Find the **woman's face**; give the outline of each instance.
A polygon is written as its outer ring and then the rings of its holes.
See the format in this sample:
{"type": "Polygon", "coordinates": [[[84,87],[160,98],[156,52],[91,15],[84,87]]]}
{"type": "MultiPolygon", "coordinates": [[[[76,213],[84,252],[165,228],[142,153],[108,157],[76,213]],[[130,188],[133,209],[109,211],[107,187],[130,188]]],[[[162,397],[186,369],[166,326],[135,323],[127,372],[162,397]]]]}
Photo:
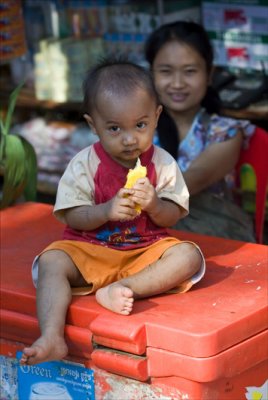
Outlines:
{"type": "Polygon", "coordinates": [[[206,93],[209,80],[205,61],[198,52],[191,47],[183,43],[174,40],[164,45],[160,50],[156,56],[152,66],[156,88],[160,97],[161,103],[165,106],[167,110],[174,114],[184,112],[196,112],[200,109],[200,104],[206,93]]]}

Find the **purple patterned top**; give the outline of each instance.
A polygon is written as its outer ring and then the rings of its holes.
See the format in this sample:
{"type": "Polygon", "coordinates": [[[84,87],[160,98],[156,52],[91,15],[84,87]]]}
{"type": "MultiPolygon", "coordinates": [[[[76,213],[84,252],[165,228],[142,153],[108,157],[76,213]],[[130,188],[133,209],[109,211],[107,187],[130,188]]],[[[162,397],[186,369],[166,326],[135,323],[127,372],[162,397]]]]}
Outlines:
{"type": "MultiPolygon", "coordinates": [[[[207,147],[213,143],[217,143],[225,141],[235,136],[241,129],[244,133],[244,142],[243,147],[247,146],[250,138],[253,134],[256,127],[247,120],[241,120],[220,116],[216,114],[210,115],[202,108],[196,116],[188,133],[185,138],[181,141],[179,145],[177,162],[182,172],[185,172],[188,168],[193,160],[197,158],[207,147]]],[[[234,174],[231,173],[226,176],[224,180],[211,186],[210,190],[220,194],[224,192],[223,188],[226,187],[226,182],[228,187],[232,187],[234,184],[234,174]]],[[[159,144],[157,137],[155,143],[159,144]]]]}

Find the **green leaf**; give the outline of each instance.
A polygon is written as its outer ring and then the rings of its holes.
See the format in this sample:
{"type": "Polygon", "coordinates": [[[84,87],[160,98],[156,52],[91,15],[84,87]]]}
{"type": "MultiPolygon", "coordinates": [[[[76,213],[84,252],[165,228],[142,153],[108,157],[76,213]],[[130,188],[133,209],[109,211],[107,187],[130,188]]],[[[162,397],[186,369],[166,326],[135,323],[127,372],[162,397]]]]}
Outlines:
{"type": "Polygon", "coordinates": [[[5,156],[4,175],[3,194],[1,204],[1,209],[7,206],[16,200],[20,195],[23,191],[26,183],[26,175],[27,175],[25,163],[26,163],[26,157],[24,148],[20,137],[13,135],[8,135],[6,138],[5,156]]]}
{"type": "Polygon", "coordinates": [[[6,186],[4,182],[2,196],[0,206],[1,210],[2,209],[11,205],[21,196],[24,190],[24,187],[25,185],[23,181],[22,183],[15,187],[10,186],[7,184],[6,186]]]}
{"type": "MultiPolygon", "coordinates": [[[[2,118],[0,116],[0,131],[3,132],[4,128],[4,123],[2,118]]],[[[2,134],[1,135],[2,137],[2,134]]]]}
{"type": "Polygon", "coordinates": [[[36,200],[37,188],[37,172],[38,174],[37,160],[36,153],[34,147],[26,140],[22,137],[21,138],[24,149],[25,154],[26,180],[26,184],[24,190],[25,201],[34,201],[36,200]]]}
{"type": "Polygon", "coordinates": [[[24,147],[22,143],[21,137],[14,135],[9,135],[6,137],[5,158],[6,174],[14,183],[16,185],[26,176],[26,172],[25,163],[26,157],[24,147]]]}
{"type": "Polygon", "coordinates": [[[5,136],[9,134],[10,127],[13,114],[18,95],[21,89],[25,82],[23,81],[14,89],[9,98],[9,103],[7,112],[6,116],[5,121],[2,128],[3,129],[2,134],[5,136]]]}
{"type": "Polygon", "coordinates": [[[11,204],[22,194],[24,194],[26,200],[36,200],[37,182],[37,160],[35,151],[32,145],[25,139],[19,136],[9,134],[13,114],[19,92],[24,84],[24,80],[16,87],[10,95],[8,109],[6,115],[5,120],[0,116],[0,140],[0,166],[4,173],[4,180],[0,207],[3,208],[11,204]]]}
{"type": "Polygon", "coordinates": [[[4,161],[4,145],[5,143],[4,136],[1,135],[0,138],[0,165],[3,165],[4,161]]]}
{"type": "Polygon", "coordinates": [[[4,124],[2,120],[0,118],[0,130],[1,128],[0,135],[0,164],[3,164],[4,162],[4,153],[5,141],[5,137],[3,133],[2,133],[4,130],[4,124]]]}

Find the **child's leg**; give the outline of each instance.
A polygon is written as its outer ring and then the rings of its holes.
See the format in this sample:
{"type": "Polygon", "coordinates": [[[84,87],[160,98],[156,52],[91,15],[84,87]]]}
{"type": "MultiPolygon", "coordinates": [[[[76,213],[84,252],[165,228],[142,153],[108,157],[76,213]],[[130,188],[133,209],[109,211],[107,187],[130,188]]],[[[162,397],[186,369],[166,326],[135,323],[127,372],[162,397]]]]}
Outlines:
{"type": "Polygon", "coordinates": [[[37,299],[37,312],[41,336],[29,347],[24,348],[21,360],[21,364],[34,364],[50,360],[60,359],[67,355],[68,350],[64,338],[64,332],[66,313],[72,297],[71,286],[86,286],[87,284],[82,277],[80,273],[68,255],[62,251],[58,250],[52,250],[44,253],[40,256],[38,272],[37,299]]]}
{"type": "Polygon", "coordinates": [[[100,289],[96,293],[96,299],[102,306],[120,314],[127,315],[131,312],[134,299],[146,297],[166,292],[171,289],[177,286],[194,275],[200,269],[202,262],[202,258],[198,249],[192,243],[183,243],[173,246],[164,252],[161,258],[141,271],[133,275],[114,283],[100,289]]]}

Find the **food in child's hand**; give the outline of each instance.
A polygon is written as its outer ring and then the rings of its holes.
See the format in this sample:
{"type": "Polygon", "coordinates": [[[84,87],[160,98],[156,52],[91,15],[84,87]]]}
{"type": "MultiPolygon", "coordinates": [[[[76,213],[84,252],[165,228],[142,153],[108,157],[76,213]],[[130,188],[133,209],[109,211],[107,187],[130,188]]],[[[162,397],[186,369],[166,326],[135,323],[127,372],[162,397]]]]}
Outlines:
{"type": "Polygon", "coordinates": [[[126,183],[124,187],[127,188],[132,188],[138,179],[145,177],[147,173],[147,169],[146,167],[141,165],[140,159],[138,158],[134,169],[130,169],[127,175],[127,179],[126,183]]]}
{"type": "MultiPolygon", "coordinates": [[[[124,187],[125,188],[129,189],[132,188],[138,179],[146,177],[147,172],[147,168],[146,167],[141,165],[140,159],[138,158],[134,169],[130,169],[127,175],[127,179],[126,183],[124,187]]],[[[141,212],[141,208],[139,204],[137,204],[136,203],[135,208],[139,215],[141,212]]]]}

